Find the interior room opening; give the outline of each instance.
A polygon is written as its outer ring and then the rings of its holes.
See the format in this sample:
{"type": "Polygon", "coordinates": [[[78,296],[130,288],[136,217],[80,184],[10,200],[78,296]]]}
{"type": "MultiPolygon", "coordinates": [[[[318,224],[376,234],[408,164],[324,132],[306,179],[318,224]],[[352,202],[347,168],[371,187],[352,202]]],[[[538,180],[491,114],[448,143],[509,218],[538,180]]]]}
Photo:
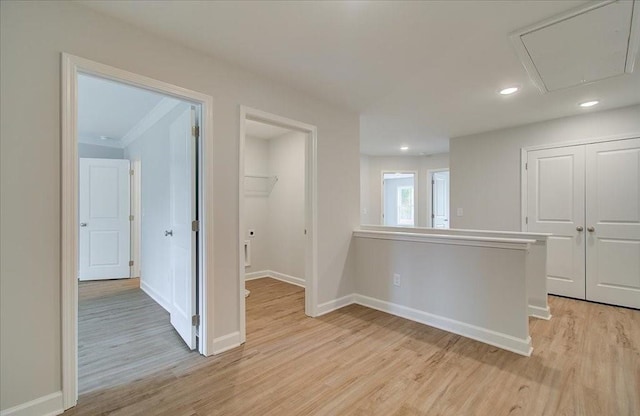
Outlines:
{"type": "Polygon", "coordinates": [[[121,385],[175,364],[189,356],[198,345],[197,333],[198,297],[199,141],[200,105],[148,90],[88,74],[78,73],[77,139],[78,153],[78,231],[78,389],[80,394],[121,385]]]}
{"type": "Polygon", "coordinates": [[[306,209],[307,187],[306,159],[308,133],[259,121],[247,119],[245,124],[244,163],[244,236],[245,303],[246,307],[247,333],[251,337],[255,321],[270,312],[266,311],[252,311],[252,300],[269,298],[295,303],[295,309],[304,315],[307,260],[307,214],[306,209]]]}

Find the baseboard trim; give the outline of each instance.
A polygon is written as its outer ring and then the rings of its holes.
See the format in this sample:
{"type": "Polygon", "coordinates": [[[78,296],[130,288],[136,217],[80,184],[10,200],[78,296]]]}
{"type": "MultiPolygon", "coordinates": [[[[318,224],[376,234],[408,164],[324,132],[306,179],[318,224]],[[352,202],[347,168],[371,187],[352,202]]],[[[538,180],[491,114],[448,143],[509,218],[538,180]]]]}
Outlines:
{"type": "Polygon", "coordinates": [[[227,351],[237,347],[241,345],[240,338],[240,333],[241,332],[237,331],[214,339],[213,342],[213,346],[212,350],[214,355],[220,354],[227,351]]]}
{"type": "Polygon", "coordinates": [[[361,295],[354,295],[354,303],[427,325],[466,337],[525,356],[530,356],[532,352],[531,339],[529,336],[525,339],[521,339],[505,334],[479,327],[452,319],[418,310],[404,306],[361,295]]]}
{"type": "Polygon", "coordinates": [[[292,276],[274,271],[269,271],[269,276],[272,278],[304,288],[305,288],[305,280],[301,278],[292,276]]]}
{"type": "Polygon", "coordinates": [[[152,288],[141,279],[140,282],[140,287],[142,291],[143,291],[157,303],[162,307],[168,312],[170,313],[171,311],[170,305],[168,301],[162,297],[159,293],[152,288]]]}
{"type": "Polygon", "coordinates": [[[54,393],[47,395],[25,403],[0,411],[0,416],[55,416],[64,412],[62,390],[54,393]]]}
{"type": "Polygon", "coordinates": [[[550,320],[552,316],[550,312],[550,308],[548,306],[546,307],[541,307],[530,305],[528,305],[528,312],[529,316],[537,318],[537,319],[550,320]]]}
{"type": "Polygon", "coordinates": [[[265,271],[259,271],[247,273],[245,273],[245,281],[261,279],[262,278],[270,277],[269,275],[269,271],[267,270],[263,270],[265,271]]]}
{"type": "Polygon", "coordinates": [[[318,305],[316,317],[318,317],[327,314],[336,310],[354,303],[354,298],[358,295],[350,294],[337,299],[332,300],[318,305]]]}
{"type": "Polygon", "coordinates": [[[262,278],[272,278],[280,281],[298,286],[304,288],[306,287],[304,279],[297,277],[292,276],[282,273],[270,270],[261,271],[248,273],[245,274],[245,281],[250,280],[254,280],[262,278]]]}

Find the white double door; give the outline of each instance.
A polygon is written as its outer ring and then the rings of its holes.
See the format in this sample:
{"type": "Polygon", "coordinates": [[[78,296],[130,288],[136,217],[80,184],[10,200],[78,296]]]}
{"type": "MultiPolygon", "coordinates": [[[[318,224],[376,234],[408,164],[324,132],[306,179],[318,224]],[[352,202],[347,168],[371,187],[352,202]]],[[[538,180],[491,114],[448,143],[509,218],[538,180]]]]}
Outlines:
{"type": "Polygon", "coordinates": [[[529,231],[551,233],[548,243],[547,283],[549,293],[640,309],[640,138],[600,143],[527,151],[527,218],[529,231]]]}

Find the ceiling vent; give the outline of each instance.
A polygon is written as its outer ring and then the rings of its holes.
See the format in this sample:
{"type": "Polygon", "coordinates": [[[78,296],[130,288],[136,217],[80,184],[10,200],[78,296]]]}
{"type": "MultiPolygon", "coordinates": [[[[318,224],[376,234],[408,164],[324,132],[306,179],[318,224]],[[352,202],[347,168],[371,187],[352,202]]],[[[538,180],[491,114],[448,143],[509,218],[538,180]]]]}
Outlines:
{"type": "Polygon", "coordinates": [[[636,57],[640,40],[640,0],[626,1],[608,0],[594,3],[544,21],[511,34],[510,37],[519,57],[535,85],[544,93],[571,87],[633,72],[636,57]]]}

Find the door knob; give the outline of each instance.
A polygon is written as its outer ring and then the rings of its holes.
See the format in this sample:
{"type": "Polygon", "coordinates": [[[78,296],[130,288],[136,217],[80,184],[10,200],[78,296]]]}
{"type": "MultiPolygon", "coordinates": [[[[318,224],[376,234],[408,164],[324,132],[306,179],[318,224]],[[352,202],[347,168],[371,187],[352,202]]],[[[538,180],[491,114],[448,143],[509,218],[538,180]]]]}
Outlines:
{"type": "Polygon", "coordinates": [[[80,227],[86,227],[87,225],[87,223],[83,222],[84,223],[80,223],[80,227]]]}
{"type": "Polygon", "coordinates": [[[581,232],[585,229],[581,226],[577,226],[576,229],[578,232],[581,232]]]}
{"type": "Polygon", "coordinates": [[[165,230],[164,234],[166,238],[166,236],[173,236],[173,231],[171,230],[165,230]]]}
{"type": "Polygon", "coordinates": [[[592,226],[590,227],[589,228],[588,226],[587,231],[592,232],[596,231],[594,230],[596,229],[592,226]]]}

